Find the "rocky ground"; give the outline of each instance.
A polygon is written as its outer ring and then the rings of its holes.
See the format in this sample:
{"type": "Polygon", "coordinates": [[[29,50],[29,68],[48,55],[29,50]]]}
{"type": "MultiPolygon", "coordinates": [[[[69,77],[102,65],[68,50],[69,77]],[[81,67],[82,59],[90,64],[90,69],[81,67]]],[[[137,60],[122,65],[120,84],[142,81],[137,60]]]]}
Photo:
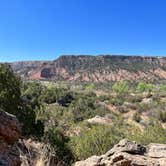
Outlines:
{"type": "Polygon", "coordinates": [[[83,161],[76,162],[75,165],[76,166],[165,166],[166,164],[166,144],[150,144],[147,146],[146,147],[138,144],[135,142],[129,141],[125,139],[123,140],[122,140],[109,151],[105,154],[101,156],[93,156],[83,161]]]}
{"type": "Polygon", "coordinates": [[[2,111],[0,111],[0,166],[51,166],[61,166],[64,164],[63,163],[59,161],[56,155],[52,153],[51,148],[43,143],[29,139],[23,139],[21,135],[21,125],[18,121],[16,117],[6,112],[2,111]]]}
{"type": "MultiPolygon", "coordinates": [[[[3,166],[20,166],[18,165],[27,166],[34,165],[38,166],[42,164],[43,166],[47,164],[50,159],[51,154],[47,154],[47,158],[45,158],[44,151],[44,145],[38,142],[35,142],[31,140],[18,140],[21,136],[21,127],[16,117],[12,115],[2,111],[0,111],[0,150],[0,165],[3,166]]],[[[79,161],[75,163],[75,166],[166,166],[166,144],[156,144],[152,143],[147,146],[140,145],[135,142],[133,142],[123,139],[109,151],[105,154],[100,156],[93,156],[83,161],[79,161]]],[[[51,165],[53,164],[48,164],[51,165]]]]}

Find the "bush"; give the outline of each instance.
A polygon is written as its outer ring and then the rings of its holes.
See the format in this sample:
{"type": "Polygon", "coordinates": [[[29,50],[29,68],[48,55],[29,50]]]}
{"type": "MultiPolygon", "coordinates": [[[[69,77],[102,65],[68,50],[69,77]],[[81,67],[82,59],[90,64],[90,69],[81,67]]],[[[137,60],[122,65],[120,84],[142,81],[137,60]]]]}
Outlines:
{"type": "Polygon", "coordinates": [[[73,113],[73,117],[75,122],[82,121],[82,120],[90,118],[96,115],[95,110],[95,99],[91,97],[86,96],[83,96],[79,97],[70,105],[69,110],[70,111],[73,113]]]}
{"type": "Polygon", "coordinates": [[[20,103],[21,89],[21,85],[22,83],[20,77],[19,77],[13,73],[12,69],[8,65],[0,64],[0,108],[7,112],[11,113],[17,116],[18,112],[19,114],[18,110],[20,103]]]}
{"type": "Polygon", "coordinates": [[[121,117],[120,117],[115,120],[114,121],[112,126],[108,126],[98,125],[88,126],[92,128],[86,130],[78,136],[71,137],[71,139],[69,143],[69,146],[73,153],[77,161],[78,160],[82,160],[87,158],[93,155],[99,155],[103,154],[109,150],[115,144],[120,140],[124,138],[128,138],[130,140],[135,141],[141,144],[146,145],[150,143],[166,143],[166,131],[161,125],[159,122],[153,119],[146,127],[143,131],[137,126],[126,124],[121,117]]]}
{"type": "Polygon", "coordinates": [[[163,91],[165,92],[166,90],[166,85],[161,85],[160,87],[160,91],[164,92],[163,91]]]}
{"type": "Polygon", "coordinates": [[[129,85],[127,81],[119,81],[121,82],[116,82],[112,87],[113,91],[114,91],[119,94],[121,95],[127,93],[129,89],[129,85]]]}
{"type": "Polygon", "coordinates": [[[166,143],[166,131],[161,125],[159,122],[153,119],[149,125],[147,125],[147,127],[143,130],[145,131],[141,131],[141,129],[135,126],[131,126],[130,128],[126,129],[125,133],[125,137],[129,139],[137,142],[141,144],[146,145],[150,143],[166,143]]]}
{"type": "Polygon", "coordinates": [[[137,90],[140,92],[150,92],[155,88],[153,84],[149,84],[144,82],[139,82],[137,86],[137,90]]]}
{"type": "Polygon", "coordinates": [[[86,131],[79,136],[72,137],[70,141],[69,146],[72,150],[74,155],[75,155],[76,159],[80,160],[85,159],[93,155],[100,155],[105,153],[106,152],[116,143],[122,138],[121,135],[117,129],[109,126],[93,126],[91,129],[86,131]]]}
{"type": "Polygon", "coordinates": [[[41,84],[36,82],[30,82],[28,83],[24,83],[22,90],[22,95],[21,97],[24,103],[26,104],[30,104],[33,108],[34,110],[37,107],[39,107],[41,103],[40,98],[41,95],[43,91],[43,88],[41,84]]]}
{"type": "Polygon", "coordinates": [[[148,125],[144,131],[143,133],[144,137],[143,141],[142,139],[143,144],[156,143],[164,143],[165,145],[166,141],[166,131],[162,126],[160,123],[160,122],[154,120],[153,119],[152,124],[148,125]]]}
{"type": "Polygon", "coordinates": [[[49,129],[45,132],[45,134],[43,140],[46,144],[50,144],[53,149],[55,154],[57,155],[59,159],[66,163],[66,165],[70,165],[73,159],[73,156],[70,150],[67,145],[68,139],[69,138],[65,137],[63,133],[60,129],[56,128],[51,128],[49,129]]]}
{"type": "Polygon", "coordinates": [[[46,89],[42,95],[41,97],[43,102],[44,102],[49,104],[54,103],[56,102],[67,93],[66,90],[66,89],[54,87],[49,87],[51,88],[46,88],[46,89]]]}
{"type": "Polygon", "coordinates": [[[40,138],[44,133],[44,122],[38,119],[36,115],[43,109],[43,106],[40,100],[40,96],[41,96],[43,90],[41,84],[36,82],[31,82],[27,83],[24,83],[24,85],[22,89],[21,104],[19,108],[19,110],[20,114],[19,114],[18,118],[23,125],[23,127],[22,134],[25,136],[32,136],[40,138]]]}
{"type": "Polygon", "coordinates": [[[117,96],[119,97],[111,97],[109,101],[109,103],[115,105],[115,106],[119,106],[123,105],[124,101],[124,98],[117,96]]]}
{"type": "Polygon", "coordinates": [[[43,136],[44,132],[44,122],[40,121],[42,120],[37,120],[36,116],[36,112],[39,110],[34,110],[31,105],[23,105],[20,109],[19,111],[20,113],[18,117],[19,121],[22,123],[22,135],[27,136],[31,136],[35,137],[40,138],[43,136]]]}
{"type": "Polygon", "coordinates": [[[22,89],[23,91],[23,96],[21,96],[21,91],[22,83],[20,77],[14,74],[14,73],[10,67],[11,66],[5,65],[0,65],[0,108],[7,112],[14,114],[19,120],[22,124],[22,131],[23,135],[33,135],[42,136],[44,129],[43,123],[40,121],[36,121],[36,115],[35,110],[40,108],[40,105],[38,101],[38,97],[40,96],[40,90],[37,88],[36,83],[31,83],[30,86],[26,84],[25,83],[22,89]]]}
{"type": "Polygon", "coordinates": [[[86,86],[86,89],[89,91],[93,91],[95,87],[94,84],[90,84],[86,86]]]}

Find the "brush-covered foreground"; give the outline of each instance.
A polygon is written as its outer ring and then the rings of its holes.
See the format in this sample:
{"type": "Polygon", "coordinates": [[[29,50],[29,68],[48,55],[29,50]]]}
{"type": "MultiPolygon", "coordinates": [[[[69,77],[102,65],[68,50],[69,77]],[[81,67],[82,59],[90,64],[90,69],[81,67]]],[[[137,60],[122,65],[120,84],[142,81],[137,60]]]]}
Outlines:
{"type": "Polygon", "coordinates": [[[93,155],[100,155],[105,153],[123,138],[135,141],[144,145],[151,143],[166,143],[166,83],[162,82],[158,83],[142,82],[144,81],[134,82],[124,81],[98,84],[86,83],[73,84],[64,82],[37,82],[32,81],[26,82],[22,82],[20,78],[6,65],[0,65],[0,109],[15,115],[19,120],[22,125],[22,134],[25,140],[30,139],[41,144],[40,151],[44,150],[42,154],[46,164],[47,160],[50,165],[65,165],[69,166],[79,160],[83,160],[93,155]]]}

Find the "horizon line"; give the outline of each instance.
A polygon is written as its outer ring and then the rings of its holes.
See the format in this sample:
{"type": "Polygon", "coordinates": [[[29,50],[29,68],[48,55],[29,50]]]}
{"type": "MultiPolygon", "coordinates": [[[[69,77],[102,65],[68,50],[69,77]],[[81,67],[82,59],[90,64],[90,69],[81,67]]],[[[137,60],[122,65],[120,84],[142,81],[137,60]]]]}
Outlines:
{"type": "Polygon", "coordinates": [[[42,59],[30,60],[32,59],[27,60],[23,60],[9,61],[0,61],[2,63],[10,63],[25,62],[43,62],[41,61],[50,62],[55,61],[62,57],[72,56],[76,57],[87,56],[91,57],[92,56],[92,57],[107,56],[115,56],[119,57],[117,56],[132,57],[143,57],[147,58],[145,57],[152,58],[166,58],[166,56],[164,55],[143,55],[139,54],[141,55],[137,54],[95,54],[97,55],[93,54],[91,55],[87,54],[65,54],[63,55],[57,56],[57,58],[48,60],[49,59],[42,59]]]}

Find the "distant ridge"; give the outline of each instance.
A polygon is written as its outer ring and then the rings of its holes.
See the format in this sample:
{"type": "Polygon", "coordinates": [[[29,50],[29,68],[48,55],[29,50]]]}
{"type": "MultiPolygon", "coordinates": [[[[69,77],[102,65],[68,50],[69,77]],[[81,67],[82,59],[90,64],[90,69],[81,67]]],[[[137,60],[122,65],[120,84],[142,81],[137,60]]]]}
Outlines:
{"type": "Polygon", "coordinates": [[[160,79],[165,80],[166,78],[166,57],[155,56],[121,55],[100,55],[96,56],[86,55],[63,55],[53,61],[28,61],[14,62],[10,64],[14,71],[19,74],[25,79],[46,80],[52,80],[56,81],[61,80],[69,81],[86,82],[103,82],[125,80],[156,80],[160,79]]]}

